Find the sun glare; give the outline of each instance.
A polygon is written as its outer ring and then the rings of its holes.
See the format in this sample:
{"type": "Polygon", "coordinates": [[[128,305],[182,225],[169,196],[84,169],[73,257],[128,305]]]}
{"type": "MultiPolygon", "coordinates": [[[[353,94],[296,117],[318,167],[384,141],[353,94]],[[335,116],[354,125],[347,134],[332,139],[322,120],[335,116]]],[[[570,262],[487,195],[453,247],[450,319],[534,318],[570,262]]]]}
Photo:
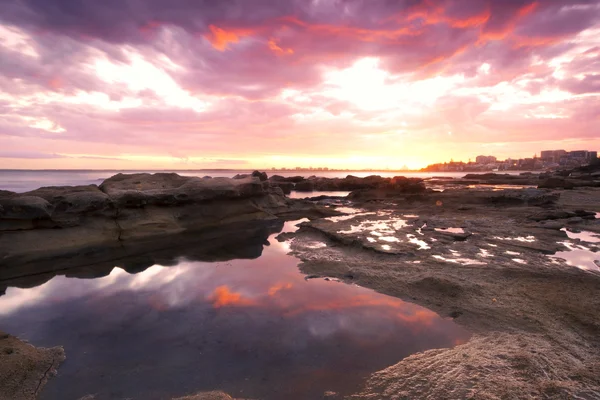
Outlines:
{"type": "Polygon", "coordinates": [[[425,108],[430,107],[441,97],[447,94],[465,79],[463,75],[456,75],[445,77],[439,76],[427,79],[412,81],[410,75],[393,75],[382,69],[378,58],[364,58],[355,62],[351,67],[345,69],[327,71],[324,76],[325,80],[323,94],[341,100],[347,101],[366,111],[381,111],[395,109],[408,114],[413,113],[417,114],[423,112],[425,108]]]}
{"type": "MultiPolygon", "coordinates": [[[[170,106],[191,109],[197,112],[205,111],[207,103],[193,96],[187,91],[181,88],[177,82],[166,72],[162,69],[144,59],[141,55],[134,53],[129,53],[130,64],[112,62],[105,58],[96,60],[94,64],[95,72],[99,78],[109,83],[122,83],[132,90],[139,92],[146,90],[152,90],[163,101],[170,106]]],[[[170,60],[169,63],[174,64],[170,60]]]]}

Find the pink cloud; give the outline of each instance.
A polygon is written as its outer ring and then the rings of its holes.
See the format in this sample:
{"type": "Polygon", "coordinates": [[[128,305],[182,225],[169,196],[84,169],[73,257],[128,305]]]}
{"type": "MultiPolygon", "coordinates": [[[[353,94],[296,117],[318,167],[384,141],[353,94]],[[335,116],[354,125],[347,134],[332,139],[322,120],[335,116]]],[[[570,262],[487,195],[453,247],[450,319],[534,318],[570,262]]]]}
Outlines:
{"type": "MultiPolygon", "coordinates": [[[[599,1],[529,0],[490,1],[462,0],[383,2],[345,0],[337,3],[269,0],[203,2],[182,2],[177,8],[162,0],[124,4],[115,0],[92,3],[63,0],[10,0],[0,3],[0,58],[7,61],[0,64],[0,147],[12,155],[3,159],[36,159],[32,155],[63,154],[90,160],[138,160],[134,157],[186,159],[192,157],[261,166],[273,156],[291,155],[295,162],[315,157],[338,159],[397,155],[399,165],[417,149],[424,149],[423,162],[445,160],[450,147],[464,143],[457,157],[498,142],[533,143],[547,142],[548,147],[584,141],[596,147],[600,80],[599,1]],[[340,83],[328,81],[328,76],[341,76],[366,58],[378,60],[366,77],[355,76],[340,83]]],[[[47,166],[64,160],[52,157],[39,157],[47,166]]]]}

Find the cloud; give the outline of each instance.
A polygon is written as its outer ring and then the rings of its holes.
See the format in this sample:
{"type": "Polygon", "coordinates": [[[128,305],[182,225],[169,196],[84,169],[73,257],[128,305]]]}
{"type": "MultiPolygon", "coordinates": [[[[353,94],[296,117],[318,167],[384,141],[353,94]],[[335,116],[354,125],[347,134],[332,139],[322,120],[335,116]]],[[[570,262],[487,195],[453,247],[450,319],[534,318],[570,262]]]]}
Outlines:
{"type": "Polygon", "coordinates": [[[249,306],[254,304],[253,300],[244,297],[239,293],[233,292],[228,286],[224,285],[216,288],[212,294],[207,299],[212,302],[214,308],[219,308],[227,306],[249,306]]]}
{"type": "Polygon", "coordinates": [[[0,158],[25,159],[46,159],[65,158],[65,156],[59,154],[51,153],[47,153],[32,151],[4,151],[0,150],[0,158]]]}
{"type": "Polygon", "coordinates": [[[595,116],[590,108],[598,102],[600,57],[600,1],[587,0],[506,0],[378,1],[344,0],[311,2],[266,0],[180,1],[176,7],[162,0],[140,2],[52,0],[6,0],[0,3],[0,132],[0,147],[16,152],[34,148],[44,153],[93,155],[100,161],[136,160],[132,165],[182,163],[261,166],[289,153],[294,160],[331,159],[332,163],[371,157],[413,157],[416,149],[432,148],[422,158],[440,159],[450,145],[447,131],[453,131],[451,140],[466,151],[508,139],[521,142],[542,140],[540,129],[550,132],[546,139],[593,140],[595,116]],[[576,118],[592,114],[591,124],[576,118]]]}

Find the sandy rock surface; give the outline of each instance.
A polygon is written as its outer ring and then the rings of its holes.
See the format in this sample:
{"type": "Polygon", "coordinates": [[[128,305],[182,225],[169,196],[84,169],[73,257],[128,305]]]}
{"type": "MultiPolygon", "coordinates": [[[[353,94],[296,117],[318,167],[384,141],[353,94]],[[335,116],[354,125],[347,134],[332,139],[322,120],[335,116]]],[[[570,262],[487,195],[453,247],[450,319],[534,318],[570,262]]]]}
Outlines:
{"type": "Polygon", "coordinates": [[[13,336],[0,331],[0,399],[21,400],[35,400],[47,381],[56,373],[59,366],[65,359],[65,354],[62,347],[47,348],[37,348],[20,340],[13,336]]]}
{"type": "Polygon", "coordinates": [[[551,255],[565,248],[562,241],[600,252],[600,244],[570,239],[562,228],[600,232],[600,220],[593,218],[600,209],[596,189],[583,190],[561,202],[562,192],[535,190],[531,191],[491,191],[453,190],[416,199],[410,196],[382,199],[375,191],[372,198],[352,203],[354,213],[346,216],[325,218],[304,223],[299,231],[286,236],[293,238],[292,252],[303,261],[299,268],[311,278],[331,277],[363,286],[422,305],[462,325],[475,334],[472,339],[451,349],[432,350],[411,356],[371,377],[361,391],[351,399],[478,398],[483,399],[600,398],[600,274],[571,266],[551,255]]]}

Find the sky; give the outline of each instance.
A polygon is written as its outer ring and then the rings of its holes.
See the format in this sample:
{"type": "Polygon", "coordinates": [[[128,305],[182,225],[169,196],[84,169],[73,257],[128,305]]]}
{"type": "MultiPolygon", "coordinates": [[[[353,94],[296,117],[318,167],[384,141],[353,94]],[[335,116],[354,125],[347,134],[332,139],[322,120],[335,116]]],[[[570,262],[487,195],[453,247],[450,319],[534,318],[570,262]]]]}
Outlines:
{"type": "Polygon", "coordinates": [[[286,0],[0,0],[0,168],[169,169],[307,167],[352,168],[419,168],[434,162],[474,159],[479,154],[516,158],[529,157],[545,149],[600,150],[600,0],[286,0]]]}

